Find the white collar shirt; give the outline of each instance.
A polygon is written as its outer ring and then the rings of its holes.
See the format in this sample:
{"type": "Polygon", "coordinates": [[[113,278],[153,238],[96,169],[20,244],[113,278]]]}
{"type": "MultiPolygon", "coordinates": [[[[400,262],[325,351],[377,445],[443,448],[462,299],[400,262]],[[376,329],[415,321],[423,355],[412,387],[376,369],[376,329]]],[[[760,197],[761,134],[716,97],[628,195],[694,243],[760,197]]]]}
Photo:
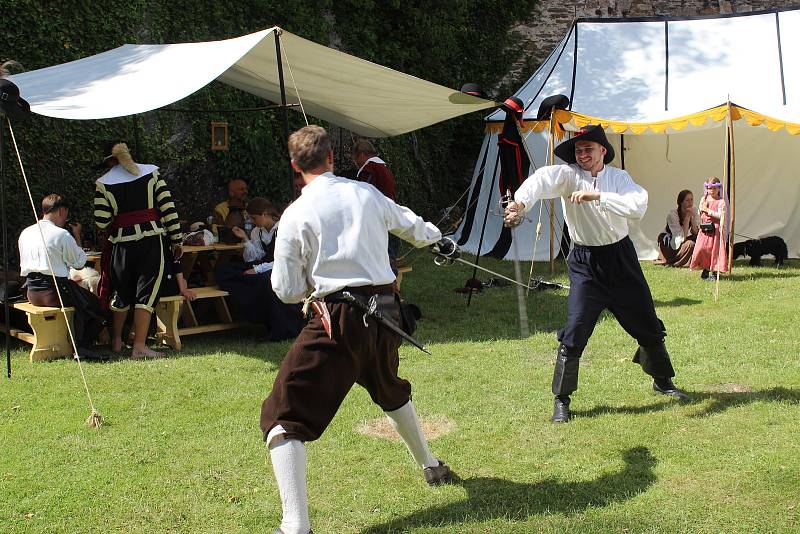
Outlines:
{"type": "Polygon", "coordinates": [[[356,175],[358,177],[366,166],[370,163],[375,163],[380,164],[385,166],[386,165],[385,161],[380,158],[376,156],[375,156],[368,158],[364,163],[359,169],[356,175]]]}
{"type": "Polygon", "coordinates": [[[73,236],[66,230],[43,218],[38,223],[25,228],[21,233],[18,241],[20,260],[21,276],[27,276],[31,271],[49,275],[53,274],[48,264],[47,254],[49,254],[55,276],[60,277],[68,277],[70,268],[79,269],[83,268],[87,259],[86,254],[77,244],[73,236]],[[39,230],[40,226],[44,237],[46,249],[42,242],[42,235],[39,230]]]}
{"type": "Polygon", "coordinates": [[[389,232],[419,247],[431,244],[441,239],[441,233],[433,224],[426,222],[407,208],[396,204],[371,185],[337,176],[332,173],[325,173],[316,177],[302,189],[300,197],[287,208],[282,216],[275,246],[275,258],[271,279],[274,291],[281,300],[287,303],[296,303],[308,296],[320,298],[346,287],[390,284],[396,279],[390,267],[387,249],[389,232]]]}
{"type": "Polygon", "coordinates": [[[516,201],[524,203],[526,212],[530,210],[538,200],[561,197],[563,209],[570,236],[574,243],[586,246],[601,246],[616,243],[628,235],[628,219],[637,220],[642,218],[646,212],[648,201],[648,192],[633,181],[626,171],[606,165],[595,177],[575,164],[547,166],[540,168],[527,178],[516,192],[514,197],[516,201]],[[582,190],[600,192],[600,199],[579,204],[569,201],[571,193],[582,190]]]}
{"type": "MultiPolygon", "coordinates": [[[[263,228],[257,226],[252,229],[249,239],[244,242],[243,257],[244,261],[252,263],[265,257],[267,249],[274,238],[278,227],[278,222],[271,229],[263,228]]],[[[260,274],[272,270],[273,262],[269,261],[265,261],[253,265],[254,270],[260,274]]]]}

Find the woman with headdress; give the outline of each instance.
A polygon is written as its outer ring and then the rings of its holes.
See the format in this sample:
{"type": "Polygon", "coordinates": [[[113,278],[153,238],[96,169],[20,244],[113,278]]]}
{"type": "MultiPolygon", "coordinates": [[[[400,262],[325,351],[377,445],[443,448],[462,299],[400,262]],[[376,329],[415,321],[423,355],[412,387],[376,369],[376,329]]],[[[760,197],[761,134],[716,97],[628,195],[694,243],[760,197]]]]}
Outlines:
{"type": "Polygon", "coordinates": [[[717,272],[728,272],[727,246],[720,223],[726,219],[726,204],[722,194],[722,185],[718,177],[712,177],[704,183],[705,193],[699,207],[701,232],[698,236],[689,267],[693,270],[702,269],[701,279],[715,280],[717,272]]]}
{"type": "Polygon", "coordinates": [[[660,252],[659,258],[655,262],[656,264],[669,265],[676,267],[684,267],[688,265],[692,257],[699,229],[699,222],[697,214],[693,207],[693,193],[689,190],[682,190],[677,196],[677,207],[673,209],[667,214],[665,231],[658,236],[658,244],[660,252]]]}

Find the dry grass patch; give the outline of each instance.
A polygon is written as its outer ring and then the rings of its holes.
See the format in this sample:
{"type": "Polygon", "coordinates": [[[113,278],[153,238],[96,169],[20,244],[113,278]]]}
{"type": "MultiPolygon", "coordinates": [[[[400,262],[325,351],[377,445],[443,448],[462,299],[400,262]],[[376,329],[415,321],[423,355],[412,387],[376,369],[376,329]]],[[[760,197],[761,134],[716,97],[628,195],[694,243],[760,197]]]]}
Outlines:
{"type": "Polygon", "coordinates": [[[714,384],[710,386],[712,390],[716,392],[731,393],[746,393],[753,392],[753,389],[745,385],[729,382],[726,383],[714,384]]]}
{"type": "MultiPolygon", "coordinates": [[[[357,426],[356,431],[364,435],[371,437],[385,439],[396,442],[400,442],[401,438],[394,429],[386,416],[364,421],[357,426]]],[[[429,441],[445,435],[451,433],[456,427],[455,423],[447,417],[440,415],[433,415],[431,416],[420,416],[421,426],[426,437],[429,441]]]]}

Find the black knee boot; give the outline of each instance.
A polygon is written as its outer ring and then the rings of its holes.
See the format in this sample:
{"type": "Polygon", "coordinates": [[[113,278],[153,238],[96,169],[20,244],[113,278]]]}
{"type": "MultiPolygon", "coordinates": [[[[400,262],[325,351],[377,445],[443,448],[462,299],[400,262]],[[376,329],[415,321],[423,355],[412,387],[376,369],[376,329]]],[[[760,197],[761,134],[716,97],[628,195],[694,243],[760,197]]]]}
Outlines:
{"type": "Polygon", "coordinates": [[[637,350],[632,362],[640,364],[645,372],[654,378],[653,389],[658,393],[674,397],[680,400],[689,400],[688,395],[674,385],[672,378],[675,374],[667,351],[662,341],[662,343],[645,347],[640,345],[637,350]]]}
{"type": "Polygon", "coordinates": [[[578,380],[579,360],[580,355],[576,356],[569,355],[569,349],[562,345],[558,349],[557,354],[552,385],[552,391],[555,396],[553,415],[551,419],[552,423],[569,421],[571,414],[569,409],[570,399],[569,395],[577,389],[578,380]]]}

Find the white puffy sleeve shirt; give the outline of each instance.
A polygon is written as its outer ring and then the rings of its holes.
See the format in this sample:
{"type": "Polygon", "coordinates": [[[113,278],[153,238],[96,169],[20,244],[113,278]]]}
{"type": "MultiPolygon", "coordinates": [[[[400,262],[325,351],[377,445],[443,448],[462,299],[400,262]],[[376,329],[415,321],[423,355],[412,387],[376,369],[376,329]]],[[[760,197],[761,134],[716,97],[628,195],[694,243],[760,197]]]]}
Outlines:
{"type": "Polygon", "coordinates": [[[641,219],[646,212],[648,200],[647,191],[633,181],[626,171],[606,165],[594,178],[589,172],[574,164],[541,167],[525,180],[515,194],[515,201],[524,203],[524,212],[529,211],[538,200],[561,197],[563,208],[571,239],[577,244],[588,246],[600,246],[616,243],[628,235],[628,219],[641,219]],[[600,192],[600,200],[577,204],[569,201],[571,193],[582,190],[600,192]]]}
{"type": "MultiPolygon", "coordinates": [[[[253,228],[250,235],[247,240],[243,242],[243,259],[247,262],[254,262],[263,258],[266,254],[266,249],[274,238],[278,225],[276,224],[270,229],[257,227],[253,228]]],[[[252,265],[255,271],[260,274],[269,271],[273,266],[273,262],[268,261],[252,265]]]]}
{"type": "Polygon", "coordinates": [[[301,196],[284,211],[276,239],[274,263],[271,280],[276,295],[285,303],[295,303],[310,295],[319,298],[346,287],[390,284],[396,279],[389,265],[387,231],[419,247],[431,244],[441,239],[441,232],[432,224],[426,222],[407,208],[396,204],[370,185],[326,173],[317,177],[302,189],[301,196]]]}
{"type": "Polygon", "coordinates": [[[37,225],[29,226],[21,232],[18,242],[20,254],[20,261],[21,275],[26,276],[33,271],[47,275],[52,274],[47,259],[48,252],[55,276],[60,277],[68,277],[70,268],[79,269],[83,268],[87,259],[86,253],[78,246],[73,236],[66,230],[57,226],[47,219],[41,219],[38,224],[42,230],[41,234],[37,225]],[[42,233],[44,236],[46,247],[42,245],[42,233]]]}

